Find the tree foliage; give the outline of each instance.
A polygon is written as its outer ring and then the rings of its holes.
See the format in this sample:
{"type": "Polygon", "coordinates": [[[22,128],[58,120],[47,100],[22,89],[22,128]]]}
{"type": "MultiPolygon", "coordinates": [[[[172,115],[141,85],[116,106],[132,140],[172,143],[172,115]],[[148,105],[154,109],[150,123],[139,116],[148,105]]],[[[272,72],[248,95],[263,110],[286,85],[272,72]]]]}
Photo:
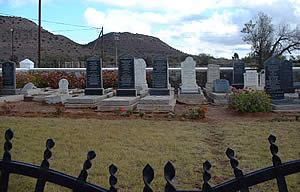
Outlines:
{"type": "Polygon", "coordinates": [[[249,22],[245,24],[241,32],[244,34],[243,40],[252,46],[252,50],[251,54],[256,60],[260,69],[263,68],[263,64],[269,57],[274,56],[280,56],[286,52],[291,53],[296,50],[300,50],[300,26],[294,27],[296,28],[291,28],[289,24],[284,24],[278,25],[275,29],[275,27],[272,23],[272,18],[262,12],[259,12],[255,21],[250,20],[249,22]]]}

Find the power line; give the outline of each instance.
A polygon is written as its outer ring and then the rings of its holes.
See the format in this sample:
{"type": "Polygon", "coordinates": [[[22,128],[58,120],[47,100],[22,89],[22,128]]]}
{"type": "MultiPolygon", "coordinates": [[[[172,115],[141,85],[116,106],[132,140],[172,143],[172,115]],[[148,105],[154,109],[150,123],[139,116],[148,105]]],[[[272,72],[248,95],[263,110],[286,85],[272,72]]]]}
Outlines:
{"type": "MultiPolygon", "coordinates": [[[[81,25],[71,24],[60,22],[54,21],[42,20],[43,22],[50,23],[58,24],[63,25],[77,27],[87,28],[92,29],[96,29],[100,30],[102,28],[87,26],[81,25]]],[[[19,17],[21,16],[18,16],[5,13],[0,13],[2,15],[6,16],[19,17]]],[[[20,18],[23,18],[34,21],[36,21],[39,19],[30,18],[22,17],[20,18]]]]}

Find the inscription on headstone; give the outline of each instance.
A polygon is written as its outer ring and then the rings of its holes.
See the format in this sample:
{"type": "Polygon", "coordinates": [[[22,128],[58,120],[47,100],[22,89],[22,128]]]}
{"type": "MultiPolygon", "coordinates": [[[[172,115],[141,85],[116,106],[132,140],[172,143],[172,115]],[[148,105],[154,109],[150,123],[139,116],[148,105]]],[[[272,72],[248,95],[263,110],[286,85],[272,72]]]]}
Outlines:
{"type": "Polygon", "coordinates": [[[155,57],[153,61],[153,88],[165,88],[167,89],[169,85],[168,65],[168,61],[167,57],[155,57]]]}
{"type": "Polygon", "coordinates": [[[196,82],[196,69],[195,71],[196,63],[192,57],[187,57],[184,62],[181,63],[181,76],[182,82],[181,91],[182,93],[186,92],[191,93],[198,93],[199,91],[199,87],[196,82]]]}
{"type": "Polygon", "coordinates": [[[229,81],[225,79],[216,79],[215,81],[214,79],[213,88],[213,92],[220,93],[232,92],[231,91],[231,87],[230,89],[229,81]]]}
{"type": "Polygon", "coordinates": [[[118,78],[119,76],[118,87],[120,89],[135,89],[135,83],[134,64],[134,57],[129,55],[124,55],[119,58],[119,65],[118,78]]]}
{"type": "Polygon", "coordinates": [[[9,61],[2,64],[2,71],[3,85],[3,89],[16,89],[16,64],[13,62],[12,62],[9,61]]]}
{"type": "Polygon", "coordinates": [[[87,65],[86,70],[87,77],[86,84],[85,95],[103,95],[103,90],[102,71],[102,62],[100,58],[101,57],[94,56],[89,58],[88,57],[86,64],[87,65]]]}
{"type": "Polygon", "coordinates": [[[265,84],[266,92],[270,95],[272,99],[284,99],[284,93],[282,89],[281,90],[280,73],[280,62],[277,58],[273,57],[269,59],[264,63],[265,71],[265,84]]]}
{"type": "Polygon", "coordinates": [[[244,75],[243,75],[245,72],[245,63],[242,61],[238,61],[233,64],[233,86],[239,89],[243,88],[244,86],[244,75]]]}
{"type": "Polygon", "coordinates": [[[257,71],[253,70],[248,70],[248,72],[247,70],[245,74],[244,72],[244,87],[248,87],[248,88],[250,87],[256,89],[258,88],[258,75],[257,71]]]}
{"type": "Polygon", "coordinates": [[[59,93],[64,95],[68,95],[69,93],[68,94],[68,89],[69,83],[67,79],[61,79],[59,82],[59,93]]]}
{"type": "Polygon", "coordinates": [[[286,60],[282,62],[280,66],[280,79],[281,89],[282,89],[284,93],[295,93],[295,90],[293,84],[293,63],[289,61],[286,60]]]}

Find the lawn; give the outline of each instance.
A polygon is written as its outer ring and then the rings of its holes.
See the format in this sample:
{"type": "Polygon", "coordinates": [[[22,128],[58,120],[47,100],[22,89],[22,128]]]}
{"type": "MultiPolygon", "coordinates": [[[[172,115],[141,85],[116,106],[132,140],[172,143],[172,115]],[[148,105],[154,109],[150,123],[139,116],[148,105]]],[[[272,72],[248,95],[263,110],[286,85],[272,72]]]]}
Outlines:
{"type": "MultiPolygon", "coordinates": [[[[39,165],[42,161],[45,148],[45,143],[48,138],[54,138],[56,145],[52,150],[53,154],[50,160],[50,168],[78,177],[89,150],[95,150],[97,156],[92,162],[92,167],[89,171],[88,181],[109,189],[109,176],[108,167],[112,163],[118,166],[117,176],[118,180],[117,188],[122,192],[132,192],[143,191],[142,171],[148,162],[155,170],[155,178],[151,185],[154,191],[162,191],[165,184],[163,176],[163,167],[168,161],[172,161],[176,168],[176,178],[174,182],[177,189],[202,189],[202,176],[203,172],[202,163],[208,159],[213,165],[211,169],[212,177],[210,181],[212,186],[225,181],[233,177],[233,172],[230,166],[229,161],[225,154],[226,149],[230,147],[235,150],[237,158],[240,162],[239,166],[245,174],[272,165],[271,155],[267,138],[270,134],[277,135],[278,154],[283,162],[300,159],[300,122],[277,122],[265,121],[210,123],[172,121],[126,120],[122,121],[83,119],[45,118],[21,118],[0,116],[0,146],[4,145],[4,133],[9,128],[14,129],[13,147],[11,151],[13,160],[22,161],[39,165]]],[[[10,179],[9,191],[25,192],[34,190],[35,180],[27,177],[12,175],[10,179]]],[[[300,192],[300,173],[287,177],[287,181],[290,192],[300,192]]],[[[254,187],[252,191],[276,191],[276,184],[273,180],[254,187]]],[[[48,182],[45,191],[68,191],[48,182]]],[[[3,147],[0,147],[0,155],[4,154],[3,147]]]]}

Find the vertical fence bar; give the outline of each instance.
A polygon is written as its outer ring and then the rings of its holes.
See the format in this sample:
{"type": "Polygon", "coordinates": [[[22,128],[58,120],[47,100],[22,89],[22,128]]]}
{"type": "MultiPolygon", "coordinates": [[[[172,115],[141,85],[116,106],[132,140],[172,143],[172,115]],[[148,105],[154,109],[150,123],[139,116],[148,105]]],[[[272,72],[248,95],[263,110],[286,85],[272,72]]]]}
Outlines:
{"type": "MultiPolygon", "coordinates": [[[[281,160],[277,154],[279,150],[277,145],[275,144],[276,138],[274,135],[270,135],[268,139],[270,144],[270,149],[272,156],[273,166],[276,167],[277,167],[282,164],[281,160]]],[[[279,191],[280,192],[288,192],[286,181],[284,176],[280,176],[280,170],[278,169],[277,168],[275,174],[279,176],[277,177],[276,178],[279,191]]]]}
{"type": "Polygon", "coordinates": [[[203,167],[204,171],[203,178],[204,181],[203,186],[202,188],[203,192],[208,192],[211,188],[210,184],[208,183],[211,178],[211,173],[209,171],[211,167],[211,163],[209,161],[205,161],[205,163],[203,163],[203,167]]]}
{"type": "Polygon", "coordinates": [[[147,164],[143,170],[143,176],[144,186],[145,184],[143,191],[144,192],[153,192],[153,191],[150,185],[154,178],[154,171],[152,167],[148,164],[147,164]]]}
{"type": "MultiPolygon", "coordinates": [[[[52,152],[49,150],[55,146],[55,142],[51,139],[48,139],[46,143],[46,150],[44,152],[44,160],[43,160],[40,168],[41,168],[44,173],[47,172],[50,166],[48,159],[50,159],[52,155],[52,152]]],[[[47,180],[43,174],[42,173],[40,177],[37,181],[36,188],[35,187],[35,192],[43,192],[44,190],[45,185],[47,180]]]]}
{"type": "Polygon", "coordinates": [[[81,170],[80,174],[77,179],[78,181],[77,186],[74,186],[73,191],[74,192],[81,192],[85,191],[83,186],[86,181],[87,177],[88,177],[88,173],[87,170],[91,168],[92,165],[91,160],[95,158],[96,156],[96,155],[95,151],[89,151],[87,156],[87,160],[84,163],[82,171],[81,170]]]}
{"type": "Polygon", "coordinates": [[[110,164],[109,171],[110,175],[109,179],[110,187],[110,192],[117,192],[117,190],[115,186],[117,184],[117,180],[118,181],[116,176],[115,175],[118,169],[113,163],[111,166],[110,164]]]}
{"type": "Polygon", "coordinates": [[[243,184],[242,180],[244,177],[244,175],[241,169],[238,168],[239,163],[238,160],[234,158],[235,153],[233,149],[228,148],[226,151],[226,154],[227,156],[230,160],[231,167],[233,168],[235,177],[239,180],[239,184],[241,189],[240,191],[243,192],[249,192],[249,187],[244,184],[243,184]]]}
{"type": "Polygon", "coordinates": [[[165,192],[176,192],[176,189],[172,182],[172,181],[175,177],[176,172],[175,169],[174,165],[169,161],[165,166],[164,169],[164,176],[167,183],[166,182],[165,188],[165,192]]]}
{"type": "MultiPolygon", "coordinates": [[[[12,129],[8,129],[5,133],[5,139],[6,141],[4,145],[4,150],[3,161],[7,161],[7,162],[11,161],[11,156],[10,151],[12,148],[12,143],[11,141],[14,135],[12,129]]],[[[0,189],[1,192],[6,192],[8,191],[9,175],[10,174],[8,170],[4,169],[2,169],[1,172],[0,189]]]]}

